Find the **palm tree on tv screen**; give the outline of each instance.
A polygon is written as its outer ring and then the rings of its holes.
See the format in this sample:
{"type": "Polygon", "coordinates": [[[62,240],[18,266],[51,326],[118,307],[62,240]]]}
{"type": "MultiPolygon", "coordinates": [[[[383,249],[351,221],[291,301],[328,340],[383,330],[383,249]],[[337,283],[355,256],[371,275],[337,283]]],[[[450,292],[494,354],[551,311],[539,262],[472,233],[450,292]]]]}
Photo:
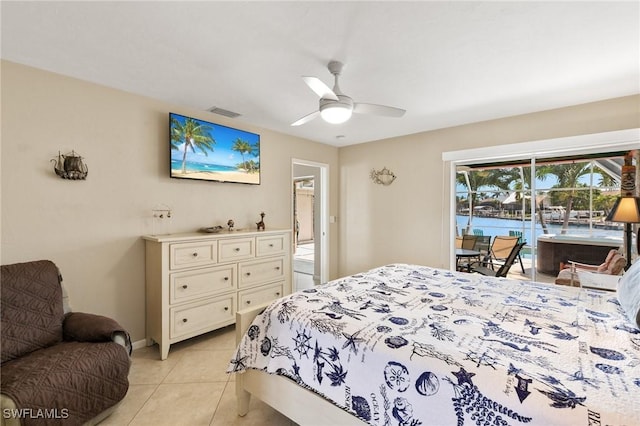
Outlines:
{"type": "Polygon", "coordinates": [[[234,142],[233,147],[232,145],[232,150],[240,153],[242,157],[242,163],[238,167],[244,169],[248,172],[250,172],[252,168],[250,166],[245,160],[245,154],[252,153],[253,149],[249,143],[249,142],[243,140],[238,137],[234,142]]]}
{"type": "Polygon", "coordinates": [[[209,126],[187,117],[182,125],[176,118],[172,118],[171,133],[171,145],[172,149],[179,150],[179,144],[184,143],[184,150],[182,162],[182,173],[186,174],[186,160],[188,151],[195,153],[197,149],[207,156],[209,151],[213,152],[216,141],[211,135],[212,128],[209,126]]]}

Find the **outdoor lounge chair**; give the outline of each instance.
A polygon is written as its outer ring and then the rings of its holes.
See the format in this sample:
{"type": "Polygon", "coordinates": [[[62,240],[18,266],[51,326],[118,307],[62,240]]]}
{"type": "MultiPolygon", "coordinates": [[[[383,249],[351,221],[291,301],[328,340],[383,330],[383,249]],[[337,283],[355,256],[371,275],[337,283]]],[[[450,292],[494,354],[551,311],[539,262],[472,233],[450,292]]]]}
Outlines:
{"type": "Polygon", "coordinates": [[[469,270],[473,273],[477,273],[488,276],[499,277],[506,277],[511,267],[516,260],[520,251],[525,244],[523,243],[516,243],[511,249],[505,260],[497,270],[487,267],[489,258],[475,264],[470,265],[469,270]]]}
{"type": "Polygon", "coordinates": [[[562,268],[555,280],[555,284],[580,287],[581,285],[578,276],[578,272],[579,270],[611,275],[619,275],[623,272],[626,261],[624,257],[615,249],[609,250],[609,252],[603,263],[599,265],[593,265],[570,261],[566,264],[561,265],[562,268]]]}
{"type": "MultiPolygon", "coordinates": [[[[489,262],[490,267],[493,268],[494,262],[499,264],[505,262],[513,247],[520,243],[523,247],[526,243],[518,236],[496,236],[491,246],[489,262]]],[[[515,259],[520,263],[522,272],[524,275],[525,271],[523,263],[519,253],[515,259]]]]}

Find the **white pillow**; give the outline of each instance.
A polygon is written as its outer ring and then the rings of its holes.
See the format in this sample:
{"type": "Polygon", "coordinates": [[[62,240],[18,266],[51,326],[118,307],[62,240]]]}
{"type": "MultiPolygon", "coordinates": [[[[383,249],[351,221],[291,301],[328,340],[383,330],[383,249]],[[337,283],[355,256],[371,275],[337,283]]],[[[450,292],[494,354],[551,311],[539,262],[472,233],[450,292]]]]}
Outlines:
{"type": "Polygon", "coordinates": [[[640,260],[637,260],[624,274],[618,283],[617,290],[618,300],[630,322],[634,324],[640,329],[640,260]]]}

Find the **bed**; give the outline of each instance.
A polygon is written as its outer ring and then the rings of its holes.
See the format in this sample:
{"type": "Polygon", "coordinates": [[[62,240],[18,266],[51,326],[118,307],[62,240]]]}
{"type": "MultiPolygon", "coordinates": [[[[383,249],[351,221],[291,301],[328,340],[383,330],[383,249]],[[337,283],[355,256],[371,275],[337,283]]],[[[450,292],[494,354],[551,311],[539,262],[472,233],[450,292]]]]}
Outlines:
{"type": "MultiPolygon", "coordinates": [[[[237,329],[239,345],[227,371],[236,373],[238,414],[246,415],[251,395],[258,397],[301,425],[487,425],[491,424],[578,425],[640,425],[640,336],[635,311],[632,316],[618,293],[483,276],[415,265],[393,264],[332,281],[328,284],[292,294],[260,309],[239,313],[237,329]]],[[[640,286],[640,261],[635,276],[626,287],[637,293],[640,286]]]]}

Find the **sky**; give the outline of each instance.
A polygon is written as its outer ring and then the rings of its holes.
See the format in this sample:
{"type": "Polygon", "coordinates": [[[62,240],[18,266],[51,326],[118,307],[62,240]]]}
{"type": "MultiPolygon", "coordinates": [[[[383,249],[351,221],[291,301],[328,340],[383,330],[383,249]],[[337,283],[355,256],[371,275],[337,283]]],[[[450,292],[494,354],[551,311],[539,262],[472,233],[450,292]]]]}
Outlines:
{"type": "MultiPolygon", "coordinates": [[[[188,161],[210,164],[215,164],[227,166],[235,166],[243,161],[240,153],[230,149],[235,141],[238,137],[252,145],[260,141],[260,135],[197,119],[192,119],[199,123],[210,127],[214,130],[210,134],[216,143],[213,147],[213,152],[209,151],[206,155],[196,148],[195,153],[188,149],[187,158],[188,161]]],[[[185,144],[181,143],[178,150],[171,149],[171,159],[182,160],[185,144]]],[[[180,123],[184,123],[185,117],[173,113],[172,117],[176,118],[180,123]]],[[[245,154],[245,160],[253,159],[258,162],[258,158],[245,154]]]]}

